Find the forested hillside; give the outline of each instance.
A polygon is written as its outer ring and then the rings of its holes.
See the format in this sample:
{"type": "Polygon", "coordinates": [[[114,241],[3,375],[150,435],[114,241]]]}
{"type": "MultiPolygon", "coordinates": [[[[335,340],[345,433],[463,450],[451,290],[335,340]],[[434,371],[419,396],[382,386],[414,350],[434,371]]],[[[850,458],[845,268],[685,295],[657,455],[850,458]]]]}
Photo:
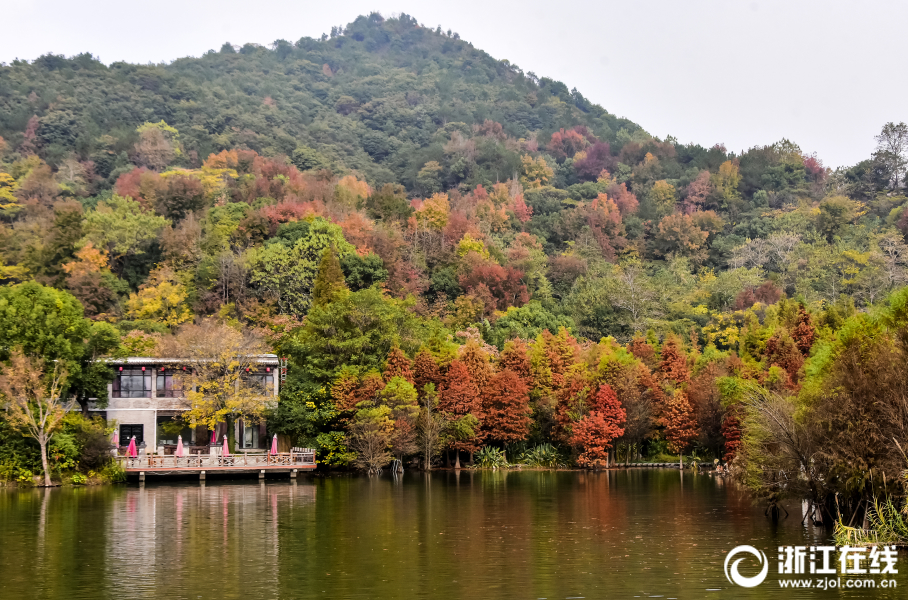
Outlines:
{"type": "Polygon", "coordinates": [[[426,398],[428,382],[452,415],[486,416],[471,442],[450,442],[475,451],[479,442],[556,441],[596,462],[589,440],[621,438],[629,444],[668,440],[675,451],[695,445],[721,457],[729,434],[739,445],[741,412],[732,410],[740,392],[716,382],[738,378],[792,398],[802,389],[815,341],[832,345],[843,325],[888,305],[888,295],[908,282],[908,200],[904,192],[906,125],[886,124],[878,137],[879,150],[858,165],[832,170],[787,139],[737,155],[719,144],[709,147],[657,138],[557,82],[495,59],[450,32],[425,28],[406,15],[386,20],[373,13],[324,38],[223,48],[167,65],[102,64],[86,54],[71,58],[50,55],[0,68],[0,275],[9,295],[19,282],[35,281],[76,297],[93,323],[116,330],[130,351],[148,351],[184,324],[210,316],[232,327],[264,328],[276,348],[295,364],[272,427],[323,449],[339,464],[351,459],[343,440],[357,406],[391,397],[395,424],[407,421],[394,403],[426,398]],[[588,415],[627,412],[627,430],[588,415]],[[505,392],[524,389],[526,406],[505,392]]]}

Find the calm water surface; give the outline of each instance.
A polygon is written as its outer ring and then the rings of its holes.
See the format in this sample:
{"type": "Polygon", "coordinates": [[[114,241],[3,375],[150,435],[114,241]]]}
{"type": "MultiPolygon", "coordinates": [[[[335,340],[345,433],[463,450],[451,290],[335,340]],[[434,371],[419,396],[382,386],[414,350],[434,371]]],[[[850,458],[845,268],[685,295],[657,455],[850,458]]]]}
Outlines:
{"type": "Polygon", "coordinates": [[[0,490],[0,598],[92,599],[137,598],[185,599],[274,598],[452,598],[502,599],[631,598],[908,598],[908,556],[901,554],[897,590],[780,590],[776,556],[778,545],[829,543],[826,531],[801,524],[801,508],[789,507],[790,517],[774,527],[741,491],[717,478],[665,469],[594,473],[571,472],[409,473],[398,479],[379,477],[302,478],[294,484],[287,480],[180,482],[53,490],[0,490]],[[743,543],[764,549],[770,561],[769,577],[753,590],[730,586],[722,572],[726,551],[743,543]]]}

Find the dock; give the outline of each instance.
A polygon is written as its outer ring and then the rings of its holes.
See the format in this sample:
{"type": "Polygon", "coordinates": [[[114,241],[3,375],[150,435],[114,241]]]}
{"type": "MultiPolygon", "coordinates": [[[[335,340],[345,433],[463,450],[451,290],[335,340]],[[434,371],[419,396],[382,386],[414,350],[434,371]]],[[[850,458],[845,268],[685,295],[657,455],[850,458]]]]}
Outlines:
{"type": "Polygon", "coordinates": [[[242,453],[226,456],[211,454],[199,454],[179,457],[172,455],[153,454],[136,457],[116,456],[116,460],[128,476],[138,476],[139,481],[145,481],[146,476],[151,475],[165,476],[198,474],[200,480],[204,480],[207,473],[223,474],[228,473],[245,474],[258,473],[260,478],[264,478],[266,473],[287,473],[294,479],[299,471],[310,471],[316,469],[315,452],[308,449],[300,451],[274,454],[264,453],[242,453]]]}

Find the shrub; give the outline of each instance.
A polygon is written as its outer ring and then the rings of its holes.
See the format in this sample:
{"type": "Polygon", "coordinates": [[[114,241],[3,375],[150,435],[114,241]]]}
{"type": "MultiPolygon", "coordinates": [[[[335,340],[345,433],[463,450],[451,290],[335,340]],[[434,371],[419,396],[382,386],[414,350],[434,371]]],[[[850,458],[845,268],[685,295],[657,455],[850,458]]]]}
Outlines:
{"type": "Polygon", "coordinates": [[[473,468],[486,469],[508,468],[510,466],[506,458],[505,452],[498,448],[483,446],[474,456],[474,463],[473,468]]]}
{"type": "Polygon", "coordinates": [[[566,462],[557,449],[549,443],[545,443],[528,450],[521,454],[518,460],[522,463],[533,467],[560,468],[566,466],[566,462]]]}

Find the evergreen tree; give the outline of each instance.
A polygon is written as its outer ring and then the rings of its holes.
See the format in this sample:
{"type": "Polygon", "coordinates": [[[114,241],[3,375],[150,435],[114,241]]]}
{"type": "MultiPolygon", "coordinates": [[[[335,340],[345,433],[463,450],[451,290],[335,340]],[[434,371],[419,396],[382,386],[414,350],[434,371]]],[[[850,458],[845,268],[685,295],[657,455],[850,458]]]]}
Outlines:
{"type": "Polygon", "coordinates": [[[340,263],[332,247],[326,247],[323,252],[317,276],[314,283],[312,298],[312,306],[317,307],[322,307],[342,297],[348,291],[340,263]]]}

